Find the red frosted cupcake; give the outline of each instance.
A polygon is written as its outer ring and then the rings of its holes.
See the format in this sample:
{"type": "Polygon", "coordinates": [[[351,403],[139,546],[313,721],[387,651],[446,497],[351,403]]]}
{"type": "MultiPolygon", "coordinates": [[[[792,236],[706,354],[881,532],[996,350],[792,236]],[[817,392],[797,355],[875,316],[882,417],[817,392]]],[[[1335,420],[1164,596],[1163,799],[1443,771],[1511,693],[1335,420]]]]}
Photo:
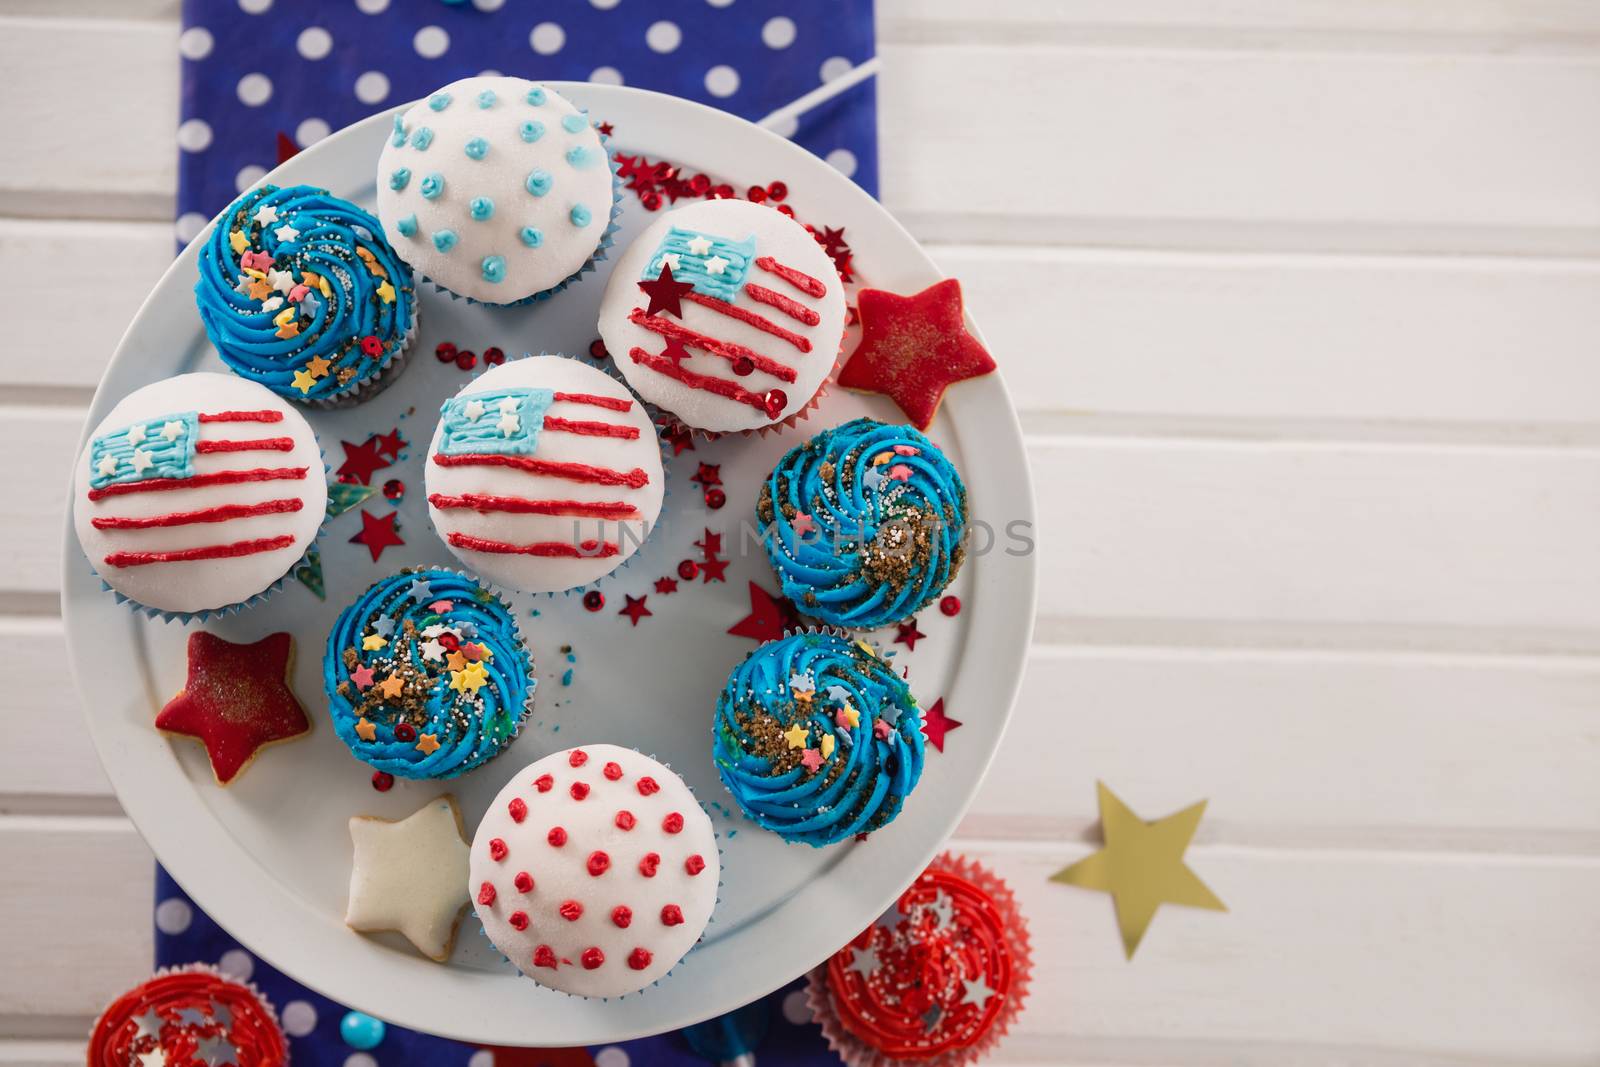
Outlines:
{"type": "Polygon", "coordinates": [[[1026,925],[1005,882],[975,862],[947,853],[937,858],[878,921],[809,975],[808,1003],[831,1048],[851,1067],[886,1067],[907,1064],[959,1067],[982,1059],[1008,1030],[1022,1008],[1032,967],[1026,925]]]}
{"type": "Polygon", "coordinates": [[[204,964],[161,971],[112,1002],[98,1019],[91,1034],[86,1061],[89,1067],[125,1067],[145,1063],[183,1064],[198,1063],[235,1064],[239,1067],[280,1067],[288,1062],[287,1043],[274,1011],[252,987],[227,978],[204,964]]]}

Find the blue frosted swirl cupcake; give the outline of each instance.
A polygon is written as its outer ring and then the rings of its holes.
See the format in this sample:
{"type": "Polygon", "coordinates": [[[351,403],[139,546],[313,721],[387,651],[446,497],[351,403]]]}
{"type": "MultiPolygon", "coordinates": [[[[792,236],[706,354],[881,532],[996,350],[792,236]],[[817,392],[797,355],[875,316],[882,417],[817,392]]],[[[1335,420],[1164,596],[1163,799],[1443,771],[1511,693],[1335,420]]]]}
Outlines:
{"type": "Polygon", "coordinates": [[[714,761],[724,784],[747,816],[788,840],[823,847],[892,822],[922,773],[924,754],[921,713],[906,683],[869,645],[826,632],[802,632],[760,646],[732,673],[718,703],[713,740],[714,761]]]}
{"type": "Polygon", "coordinates": [[[487,762],[513,740],[529,708],[535,684],[531,659],[508,607],[471,579],[448,569],[413,569],[379,581],[339,616],[328,638],[323,670],[334,728],[356,757],[379,770],[410,779],[451,778],[487,762]]]}
{"type": "Polygon", "coordinates": [[[266,185],[244,194],[221,215],[200,253],[196,298],[202,322],[221,358],[233,371],[287,398],[317,406],[346,405],[372,395],[398,372],[416,326],[417,305],[411,270],[384,240],[379,221],[358,206],[310,186],[279,187],[266,185]]]}
{"type": "Polygon", "coordinates": [[[968,512],[966,491],[958,472],[941,451],[915,428],[862,418],[822,432],[785,455],[765,480],[755,513],[764,531],[763,543],[785,593],[804,614],[832,625],[869,630],[904,620],[940,595],[962,565],[968,512]]]}

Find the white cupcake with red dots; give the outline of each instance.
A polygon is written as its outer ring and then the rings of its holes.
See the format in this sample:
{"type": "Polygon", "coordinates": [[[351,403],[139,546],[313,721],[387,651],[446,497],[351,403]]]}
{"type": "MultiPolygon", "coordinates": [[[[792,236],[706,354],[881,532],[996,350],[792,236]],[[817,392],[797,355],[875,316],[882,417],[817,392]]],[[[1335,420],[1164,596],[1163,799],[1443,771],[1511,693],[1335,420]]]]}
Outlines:
{"type": "Polygon", "coordinates": [[[616,997],[641,990],[665,976],[698,941],[714,911],[721,868],[712,823],[682,779],[660,762],[629,749],[602,744],[557,752],[526,767],[498,794],[478,827],[471,849],[469,889],[487,937],[521,972],[545,986],[583,997],[616,997]]]}

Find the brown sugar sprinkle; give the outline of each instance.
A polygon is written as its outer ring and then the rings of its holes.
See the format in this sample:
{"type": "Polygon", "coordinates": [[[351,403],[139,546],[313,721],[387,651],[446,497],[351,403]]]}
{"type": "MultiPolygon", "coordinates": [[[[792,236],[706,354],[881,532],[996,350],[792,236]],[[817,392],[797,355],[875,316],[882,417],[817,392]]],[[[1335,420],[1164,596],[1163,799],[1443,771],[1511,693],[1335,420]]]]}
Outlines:
{"type": "Polygon", "coordinates": [[[759,495],[757,509],[757,517],[763,526],[772,524],[774,516],[773,503],[769,486],[764,484],[759,495]]]}
{"type": "Polygon", "coordinates": [[[801,750],[791,749],[783,735],[783,727],[776,718],[763,712],[747,712],[735,712],[735,719],[749,741],[745,748],[753,754],[765,758],[771,763],[773,775],[783,774],[800,765],[801,750]]]}

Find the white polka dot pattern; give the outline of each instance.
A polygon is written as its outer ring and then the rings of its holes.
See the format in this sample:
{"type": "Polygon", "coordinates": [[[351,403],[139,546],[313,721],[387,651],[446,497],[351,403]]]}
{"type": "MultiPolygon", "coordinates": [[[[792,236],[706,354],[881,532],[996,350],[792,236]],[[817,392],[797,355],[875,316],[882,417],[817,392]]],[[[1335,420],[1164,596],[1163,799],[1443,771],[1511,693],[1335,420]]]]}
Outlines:
{"type": "Polygon", "coordinates": [[[303,1037],[309,1034],[315,1029],[318,1018],[317,1013],[313,1005],[303,1000],[294,1000],[284,1005],[280,1017],[280,1021],[285,1033],[292,1037],[303,1037]]]}
{"type": "Polygon", "coordinates": [[[599,1050],[594,1057],[595,1067],[630,1067],[630,1058],[627,1051],[617,1046],[608,1046],[599,1050]]]}
{"type": "Polygon", "coordinates": [[[192,923],[193,913],[191,906],[181,898],[170,898],[161,902],[155,909],[155,924],[163,934],[176,935],[186,932],[192,923]]]}
{"type": "Polygon", "coordinates": [[[630,749],[600,743],[553,754],[523,769],[496,797],[479,826],[472,846],[469,891],[488,938],[524,973],[545,985],[581,996],[610,997],[637,991],[665,976],[700,937],[714,910],[720,866],[712,824],[682,780],[663,764],[630,749]]]}
{"type": "Polygon", "coordinates": [[[223,954],[218,962],[218,967],[223,974],[240,981],[249,981],[253,975],[255,962],[252,956],[247,952],[241,949],[233,949],[223,954]]]}

